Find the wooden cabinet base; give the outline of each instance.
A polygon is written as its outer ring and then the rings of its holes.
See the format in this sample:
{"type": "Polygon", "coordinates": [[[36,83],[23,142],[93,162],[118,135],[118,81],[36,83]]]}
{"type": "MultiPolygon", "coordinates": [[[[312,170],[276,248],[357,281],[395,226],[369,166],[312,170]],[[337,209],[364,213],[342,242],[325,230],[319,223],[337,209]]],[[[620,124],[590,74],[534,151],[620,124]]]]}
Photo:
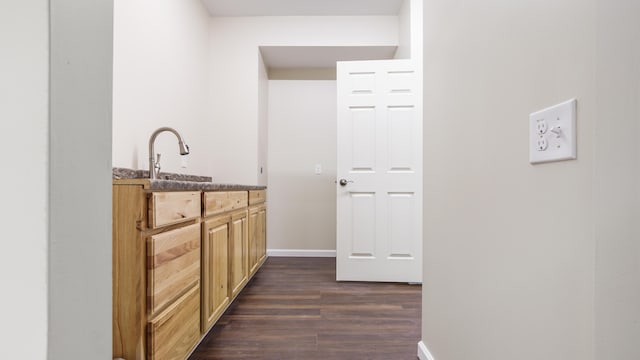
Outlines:
{"type": "Polygon", "coordinates": [[[150,191],[146,182],[119,183],[116,179],[113,189],[113,357],[131,360],[184,360],[208,331],[222,315],[265,259],[265,220],[264,191],[251,192],[243,191],[213,192],[185,191],[150,191]],[[250,221],[248,214],[249,198],[256,204],[252,206],[256,211],[250,221]]]}

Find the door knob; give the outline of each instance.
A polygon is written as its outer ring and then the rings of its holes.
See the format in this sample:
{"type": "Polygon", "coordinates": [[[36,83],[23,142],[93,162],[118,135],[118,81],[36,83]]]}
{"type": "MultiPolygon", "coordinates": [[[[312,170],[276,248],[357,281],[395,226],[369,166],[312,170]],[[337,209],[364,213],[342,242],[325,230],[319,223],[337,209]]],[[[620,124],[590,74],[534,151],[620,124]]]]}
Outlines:
{"type": "Polygon", "coordinates": [[[340,178],[339,183],[341,186],[345,186],[349,183],[353,183],[353,181],[344,179],[341,179],[340,178]]]}

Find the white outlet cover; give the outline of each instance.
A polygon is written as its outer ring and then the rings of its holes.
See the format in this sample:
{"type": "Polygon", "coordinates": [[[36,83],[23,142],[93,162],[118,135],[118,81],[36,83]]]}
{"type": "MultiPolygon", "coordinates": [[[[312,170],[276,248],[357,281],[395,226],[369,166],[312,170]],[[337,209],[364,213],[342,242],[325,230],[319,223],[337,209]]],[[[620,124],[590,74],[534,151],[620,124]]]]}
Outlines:
{"type": "Polygon", "coordinates": [[[532,164],[556,161],[576,159],[577,155],[576,148],[576,117],[577,99],[572,99],[553,106],[530,114],[529,119],[529,131],[530,135],[529,150],[530,157],[529,160],[532,164]],[[539,129],[539,125],[542,121],[546,124],[544,134],[539,129]],[[541,147],[539,143],[546,143],[546,147],[541,147]]]}

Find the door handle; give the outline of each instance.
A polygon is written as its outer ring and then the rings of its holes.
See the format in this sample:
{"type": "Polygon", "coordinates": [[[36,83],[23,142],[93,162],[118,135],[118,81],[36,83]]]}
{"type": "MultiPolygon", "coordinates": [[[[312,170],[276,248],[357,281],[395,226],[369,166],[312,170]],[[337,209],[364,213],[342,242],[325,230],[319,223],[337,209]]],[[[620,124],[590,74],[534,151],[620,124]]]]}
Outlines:
{"type": "Polygon", "coordinates": [[[355,182],[351,180],[341,179],[340,178],[339,183],[341,186],[345,186],[349,183],[351,183],[355,182]]]}

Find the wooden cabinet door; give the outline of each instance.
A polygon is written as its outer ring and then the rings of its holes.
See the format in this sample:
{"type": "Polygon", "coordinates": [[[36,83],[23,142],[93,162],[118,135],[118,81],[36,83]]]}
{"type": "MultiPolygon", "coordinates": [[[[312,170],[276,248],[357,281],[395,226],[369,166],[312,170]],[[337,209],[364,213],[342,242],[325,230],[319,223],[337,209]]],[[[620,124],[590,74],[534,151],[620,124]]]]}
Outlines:
{"type": "Polygon", "coordinates": [[[249,209],[249,260],[250,274],[253,275],[266,258],[266,205],[260,205],[258,206],[254,206],[249,209]]]}
{"type": "Polygon", "coordinates": [[[248,262],[248,241],[247,210],[233,213],[231,217],[230,227],[231,231],[230,238],[230,265],[229,269],[231,297],[232,299],[242,290],[248,279],[248,273],[249,269],[248,262]]]}
{"type": "Polygon", "coordinates": [[[259,264],[258,259],[258,244],[260,235],[259,211],[259,207],[252,207],[249,209],[248,222],[249,227],[248,242],[248,246],[249,254],[248,258],[249,268],[249,272],[252,276],[256,272],[259,264]]]}
{"type": "Polygon", "coordinates": [[[258,222],[258,227],[257,256],[257,265],[262,264],[266,257],[266,206],[261,206],[258,212],[257,220],[258,222]]]}
{"type": "Polygon", "coordinates": [[[204,222],[203,229],[202,260],[202,297],[201,330],[204,334],[222,314],[226,308],[230,301],[228,287],[228,268],[230,227],[229,229],[230,216],[220,216],[204,222]]]}

